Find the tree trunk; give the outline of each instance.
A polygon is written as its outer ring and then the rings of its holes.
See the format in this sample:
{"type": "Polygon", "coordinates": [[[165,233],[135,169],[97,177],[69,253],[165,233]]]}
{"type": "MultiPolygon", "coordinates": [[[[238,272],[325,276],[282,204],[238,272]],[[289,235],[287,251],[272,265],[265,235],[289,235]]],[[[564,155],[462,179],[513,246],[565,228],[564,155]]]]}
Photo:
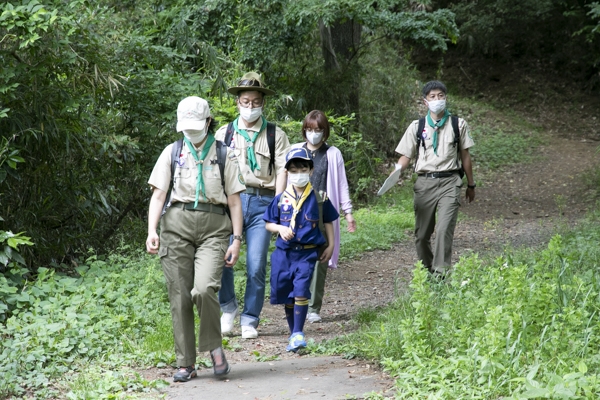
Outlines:
{"type": "Polygon", "coordinates": [[[362,26],[353,20],[337,21],[328,27],[321,21],[319,25],[322,44],[322,51],[325,64],[325,73],[331,83],[334,96],[332,96],[332,106],[337,114],[344,115],[355,113],[358,123],[359,107],[359,96],[360,80],[359,67],[356,56],[359,48],[362,26]]]}

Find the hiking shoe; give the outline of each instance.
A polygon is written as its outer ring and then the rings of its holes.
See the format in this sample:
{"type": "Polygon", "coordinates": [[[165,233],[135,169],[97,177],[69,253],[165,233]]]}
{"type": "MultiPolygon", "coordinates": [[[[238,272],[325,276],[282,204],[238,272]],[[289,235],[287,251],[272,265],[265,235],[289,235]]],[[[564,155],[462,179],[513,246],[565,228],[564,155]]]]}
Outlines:
{"type": "Polygon", "coordinates": [[[254,327],[250,326],[243,326],[241,327],[242,333],[242,338],[245,339],[255,339],[258,337],[258,333],[256,329],[254,327]]]}
{"type": "Polygon", "coordinates": [[[213,366],[214,374],[218,376],[228,374],[230,371],[230,367],[227,361],[222,347],[217,348],[212,350],[211,349],[210,354],[213,366]],[[220,361],[219,363],[216,361],[220,361]]]}
{"type": "Polygon", "coordinates": [[[319,315],[318,313],[308,313],[307,316],[306,320],[310,323],[317,323],[321,321],[322,319],[319,315]]]}
{"type": "Polygon", "coordinates": [[[307,345],[303,332],[296,332],[291,335],[288,346],[286,347],[286,351],[290,352],[288,351],[296,352],[301,349],[306,347],[307,345]]]}
{"type": "Polygon", "coordinates": [[[197,376],[197,370],[196,372],[195,366],[190,366],[186,367],[180,367],[178,371],[173,377],[173,381],[176,382],[186,382],[193,378],[197,376]]]}
{"type": "Polygon", "coordinates": [[[223,312],[223,313],[220,320],[221,324],[221,330],[222,334],[225,334],[231,332],[233,328],[234,324],[234,320],[237,315],[237,307],[233,312],[229,313],[227,312],[223,312]]]}

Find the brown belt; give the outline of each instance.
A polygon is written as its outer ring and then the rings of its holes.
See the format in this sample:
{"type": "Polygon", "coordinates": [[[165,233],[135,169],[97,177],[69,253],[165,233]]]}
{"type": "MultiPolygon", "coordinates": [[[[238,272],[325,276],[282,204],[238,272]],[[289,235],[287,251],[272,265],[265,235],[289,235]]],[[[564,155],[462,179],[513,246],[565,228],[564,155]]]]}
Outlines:
{"type": "Polygon", "coordinates": [[[183,209],[193,211],[198,211],[209,212],[222,215],[226,214],[225,206],[219,204],[205,203],[198,203],[195,208],[193,202],[187,203],[177,202],[173,204],[172,203],[172,207],[182,208],[183,209]]]}

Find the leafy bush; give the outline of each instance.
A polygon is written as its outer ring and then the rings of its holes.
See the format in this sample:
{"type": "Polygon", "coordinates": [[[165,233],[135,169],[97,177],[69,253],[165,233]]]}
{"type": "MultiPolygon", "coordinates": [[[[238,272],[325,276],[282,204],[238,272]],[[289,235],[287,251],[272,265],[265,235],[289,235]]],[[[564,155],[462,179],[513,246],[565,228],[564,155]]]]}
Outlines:
{"type": "MultiPolygon", "coordinates": [[[[42,397],[56,397],[59,390],[68,390],[49,384],[62,377],[62,385],[69,385],[70,380],[82,382],[78,371],[88,372],[91,364],[101,368],[116,368],[138,362],[153,364],[169,361],[169,352],[146,352],[142,345],[145,337],[153,333],[159,321],[170,318],[165,285],[157,261],[138,254],[133,257],[112,256],[105,260],[92,254],[83,265],[77,267],[78,276],[63,276],[50,269],[40,268],[35,280],[26,282],[16,293],[0,293],[0,299],[12,305],[12,313],[0,327],[1,344],[0,371],[0,397],[19,396],[31,391],[42,397]]],[[[138,382],[139,377],[125,374],[138,382]]],[[[123,390],[130,389],[126,384],[123,390]]],[[[97,388],[103,386],[98,382],[97,388]]],[[[110,391],[116,390],[112,385],[110,391]]]]}
{"type": "Polygon", "coordinates": [[[397,377],[398,398],[424,398],[431,396],[441,399],[472,398],[510,398],[515,399],[538,398],[596,398],[600,393],[599,359],[597,355],[600,349],[600,323],[598,318],[600,289],[600,250],[596,245],[600,239],[599,213],[595,213],[586,227],[563,236],[556,235],[542,252],[508,250],[501,257],[480,259],[475,254],[460,260],[447,284],[431,281],[426,270],[419,267],[415,269],[410,294],[401,298],[374,321],[366,323],[358,333],[336,340],[320,349],[355,354],[379,359],[387,371],[397,377]]]}

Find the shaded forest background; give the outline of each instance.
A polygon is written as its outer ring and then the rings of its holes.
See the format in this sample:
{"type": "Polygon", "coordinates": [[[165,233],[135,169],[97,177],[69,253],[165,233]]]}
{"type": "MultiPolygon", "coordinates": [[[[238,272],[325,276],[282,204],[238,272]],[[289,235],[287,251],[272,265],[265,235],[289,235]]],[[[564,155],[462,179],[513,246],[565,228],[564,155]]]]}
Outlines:
{"type": "Polygon", "coordinates": [[[28,0],[0,4],[0,272],[19,266],[32,270],[41,265],[70,270],[90,247],[105,253],[125,243],[143,243],[146,233],[145,219],[149,194],[146,181],[161,150],[175,138],[176,104],[185,96],[198,95],[209,99],[215,119],[224,124],[236,116],[234,101],[225,91],[247,70],[261,71],[268,86],[278,92],[267,104],[266,115],[285,129],[293,142],[299,139],[299,126],[305,114],[316,107],[330,114],[336,135],[331,141],[344,152],[354,201],[367,203],[380,182],[380,176],[408,122],[418,115],[417,103],[422,80],[456,75],[454,90],[487,99],[487,85],[507,86],[506,96],[488,99],[510,108],[526,98],[536,96],[543,105],[551,87],[554,97],[585,93],[584,102],[597,104],[600,85],[599,3],[573,0],[430,1],[294,0],[127,1],[46,1],[28,0]],[[514,84],[514,77],[524,74],[540,77],[527,86],[514,84]]]}

